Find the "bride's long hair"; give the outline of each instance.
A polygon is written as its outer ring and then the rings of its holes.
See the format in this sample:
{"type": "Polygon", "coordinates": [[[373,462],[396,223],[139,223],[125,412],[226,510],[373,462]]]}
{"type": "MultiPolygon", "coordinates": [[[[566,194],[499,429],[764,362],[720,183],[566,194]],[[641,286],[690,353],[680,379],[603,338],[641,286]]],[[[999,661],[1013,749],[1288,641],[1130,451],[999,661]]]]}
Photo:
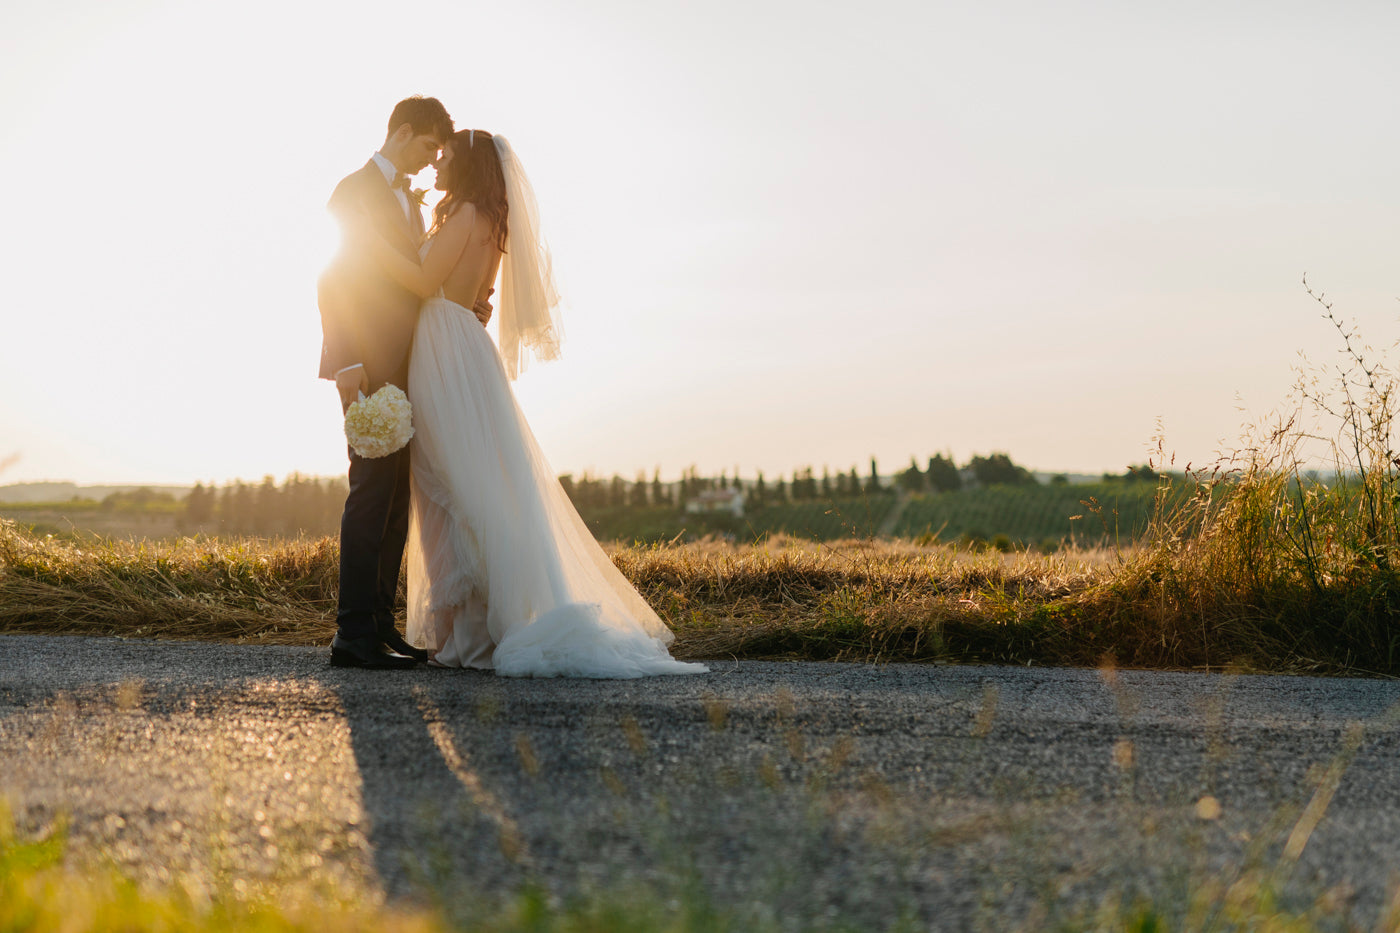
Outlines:
{"type": "Polygon", "coordinates": [[[490,221],[496,246],[505,253],[508,224],[508,207],[505,182],[500,159],[492,134],[485,130],[468,130],[457,131],[445,143],[452,148],[452,159],[447,163],[442,186],[446,194],[434,208],[432,234],[439,230],[447,219],[461,204],[470,203],[490,221]]]}

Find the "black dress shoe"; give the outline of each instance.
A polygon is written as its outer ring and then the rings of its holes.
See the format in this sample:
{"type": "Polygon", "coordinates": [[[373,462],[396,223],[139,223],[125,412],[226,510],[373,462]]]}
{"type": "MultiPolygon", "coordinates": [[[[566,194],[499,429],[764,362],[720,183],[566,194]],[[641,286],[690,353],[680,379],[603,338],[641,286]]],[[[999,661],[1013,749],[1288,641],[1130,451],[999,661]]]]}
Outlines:
{"type": "Polygon", "coordinates": [[[377,635],[365,636],[357,638],[344,638],[337,633],[331,644],[331,666],[336,667],[348,667],[372,669],[412,669],[419,663],[414,658],[397,653],[387,648],[377,635]]]}
{"type": "Polygon", "coordinates": [[[413,647],[402,637],[396,629],[390,628],[380,632],[379,637],[383,644],[393,651],[401,655],[409,657],[420,663],[426,662],[428,658],[428,652],[424,649],[413,647]]]}

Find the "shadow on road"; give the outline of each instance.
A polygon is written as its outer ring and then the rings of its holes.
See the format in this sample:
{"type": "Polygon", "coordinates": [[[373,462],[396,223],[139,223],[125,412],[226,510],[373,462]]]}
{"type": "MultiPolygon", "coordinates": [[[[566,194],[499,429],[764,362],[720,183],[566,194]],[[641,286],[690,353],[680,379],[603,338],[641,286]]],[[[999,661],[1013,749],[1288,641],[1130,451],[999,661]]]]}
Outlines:
{"type": "Polygon", "coordinates": [[[362,801],[368,824],[364,829],[386,896],[444,902],[468,892],[513,890],[522,879],[528,857],[512,816],[510,801],[472,766],[472,749],[459,749],[433,698],[444,691],[492,693],[492,675],[474,672],[425,672],[414,674],[359,673],[335,687],[348,723],[352,749],[362,783],[362,801]]]}

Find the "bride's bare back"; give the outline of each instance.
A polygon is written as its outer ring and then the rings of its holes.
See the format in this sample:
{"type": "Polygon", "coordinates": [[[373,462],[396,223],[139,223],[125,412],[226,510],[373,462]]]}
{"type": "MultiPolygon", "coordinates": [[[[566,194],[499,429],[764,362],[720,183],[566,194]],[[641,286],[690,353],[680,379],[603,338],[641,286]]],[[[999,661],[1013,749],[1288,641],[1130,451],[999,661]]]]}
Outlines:
{"type": "Polygon", "coordinates": [[[470,232],[466,243],[442,285],[444,297],[469,309],[479,300],[485,300],[496,280],[502,254],[496,245],[490,220],[471,205],[463,205],[460,211],[470,211],[470,232]]]}

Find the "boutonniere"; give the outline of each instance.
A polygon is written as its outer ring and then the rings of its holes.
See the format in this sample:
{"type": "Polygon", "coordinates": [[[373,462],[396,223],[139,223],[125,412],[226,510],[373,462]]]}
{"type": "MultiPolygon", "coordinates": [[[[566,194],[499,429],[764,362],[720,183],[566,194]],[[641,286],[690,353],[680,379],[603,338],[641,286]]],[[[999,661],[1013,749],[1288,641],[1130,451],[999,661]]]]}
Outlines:
{"type": "Polygon", "coordinates": [[[411,189],[408,193],[411,200],[420,208],[426,207],[426,199],[427,189],[411,189]]]}

